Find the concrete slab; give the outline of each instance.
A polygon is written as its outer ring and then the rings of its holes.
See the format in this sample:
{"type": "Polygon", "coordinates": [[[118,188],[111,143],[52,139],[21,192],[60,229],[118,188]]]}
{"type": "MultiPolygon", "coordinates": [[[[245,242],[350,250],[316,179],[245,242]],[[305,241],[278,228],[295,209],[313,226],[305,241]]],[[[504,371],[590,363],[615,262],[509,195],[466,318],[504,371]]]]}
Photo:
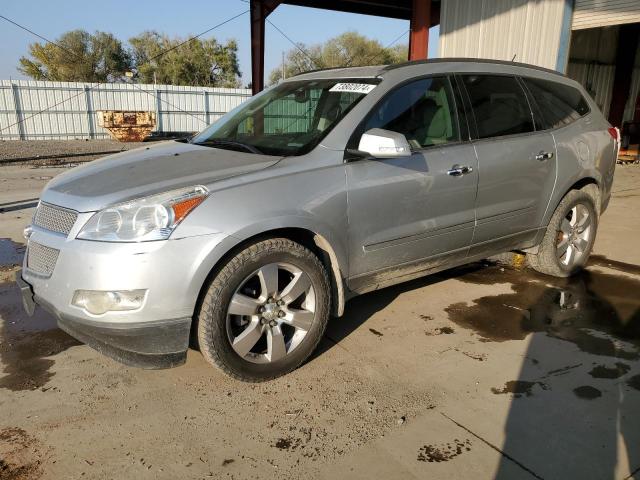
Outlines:
{"type": "Polygon", "coordinates": [[[248,385],[230,380],[207,365],[198,352],[190,352],[186,365],[173,370],[145,371],[124,367],[81,345],[56,328],[52,318],[40,310],[32,319],[22,313],[17,290],[11,281],[23,252],[22,229],[32,215],[33,200],[49,178],[61,172],[62,168],[0,167],[0,328],[0,457],[9,473],[22,472],[26,478],[266,478],[550,478],[613,479],[632,478],[640,469],[640,258],[637,242],[640,220],[640,167],[618,168],[611,207],[602,218],[594,258],[586,274],[562,282],[530,273],[479,264],[366,295],[349,302],[344,319],[333,320],[320,349],[306,365],[284,378],[266,384],[248,385]]]}

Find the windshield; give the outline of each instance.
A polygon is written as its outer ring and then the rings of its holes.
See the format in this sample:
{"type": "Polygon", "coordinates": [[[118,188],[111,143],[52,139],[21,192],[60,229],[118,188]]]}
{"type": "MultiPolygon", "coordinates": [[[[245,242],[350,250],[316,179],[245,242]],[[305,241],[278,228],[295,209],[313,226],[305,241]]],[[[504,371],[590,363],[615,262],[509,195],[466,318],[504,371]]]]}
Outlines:
{"type": "Polygon", "coordinates": [[[274,87],[251,99],[210,126],[193,138],[191,142],[197,144],[263,154],[284,156],[299,155],[306,153],[315,147],[334,126],[379,82],[375,79],[323,79],[286,82],[274,87]]]}

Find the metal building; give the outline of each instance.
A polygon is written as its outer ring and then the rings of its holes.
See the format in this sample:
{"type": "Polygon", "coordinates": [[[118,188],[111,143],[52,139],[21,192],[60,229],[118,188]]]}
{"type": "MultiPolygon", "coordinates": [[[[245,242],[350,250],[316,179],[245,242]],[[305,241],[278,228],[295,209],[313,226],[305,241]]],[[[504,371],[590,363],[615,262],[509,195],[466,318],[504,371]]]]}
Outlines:
{"type": "Polygon", "coordinates": [[[640,88],[640,0],[442,0],[440,10],[440,38],[439,53],[441,57],[478,57],[520,61],[558,70],[581,82],[592,95],[612,124],[621,127],[626,122],[640,122],[640,107],[638,96],[640,88]]]}

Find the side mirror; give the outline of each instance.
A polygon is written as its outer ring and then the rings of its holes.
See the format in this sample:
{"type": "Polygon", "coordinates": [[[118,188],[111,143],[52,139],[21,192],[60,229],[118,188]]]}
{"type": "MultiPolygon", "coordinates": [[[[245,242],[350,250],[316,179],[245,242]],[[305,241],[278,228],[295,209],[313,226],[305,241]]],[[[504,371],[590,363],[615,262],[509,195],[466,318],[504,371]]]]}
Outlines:
{"type": "Polygon", "coordinates": [[[361,138],[359,143],[358,150],[366,153],[376,158],[388,158],[405,157],[411,155],[411,147],[403,134],[378,128],[373,128],[364,133],[361,138]]]}

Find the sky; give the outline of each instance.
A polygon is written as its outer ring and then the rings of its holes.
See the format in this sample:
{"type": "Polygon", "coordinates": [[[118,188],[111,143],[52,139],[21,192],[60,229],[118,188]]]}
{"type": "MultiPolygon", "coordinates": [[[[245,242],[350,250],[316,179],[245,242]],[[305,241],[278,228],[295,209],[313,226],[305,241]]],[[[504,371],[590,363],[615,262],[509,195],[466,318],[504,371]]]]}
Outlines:
{"type": "MultiPolygon", "coordinates": [[[[183,0],[179,2],[164,0],[105,0],[98,2],[91,0],[67,0],[63,2],[52,0],[4,0],[0,5],[0,14],[5,16],[47,38],[54,40],[67,30],[84,29],[91,32],[98,30],[110,32],[123,41],[146,30],[155,30],[172,36],[186,37],[200,33],[233,16],[248,10],[248,4],[241,0],[183,0]]],[[[386,46],[409,29],[409,21],[291,6],[281,5],[269,16],[269,20],[295,42],[302,42],[308,45],[319,43],[346,31],[354,30],[366,36],[379,40],[382,45],[386,46]]],[[[27,54],[29,44],[41,40],[0,18],[0,79],[26,79],[16,68],[20,57],[27,54]]],[[[243,86],[250,81],[250,40],[249,13],[240,17],[210,32],[204,38],[214,37],[220,41],[235,39],[238,43],[238,53],[243,86]]],[[[265,38],[265,76],[280,65],[283,51],[287,51],[294,46],[267,22],[265,38]]],[[[437,57],[438,27],[433,27],[430,33],[429,57],[437,57]]],[[[408,34],[395,44],[408,44],[408,34]]]]}

